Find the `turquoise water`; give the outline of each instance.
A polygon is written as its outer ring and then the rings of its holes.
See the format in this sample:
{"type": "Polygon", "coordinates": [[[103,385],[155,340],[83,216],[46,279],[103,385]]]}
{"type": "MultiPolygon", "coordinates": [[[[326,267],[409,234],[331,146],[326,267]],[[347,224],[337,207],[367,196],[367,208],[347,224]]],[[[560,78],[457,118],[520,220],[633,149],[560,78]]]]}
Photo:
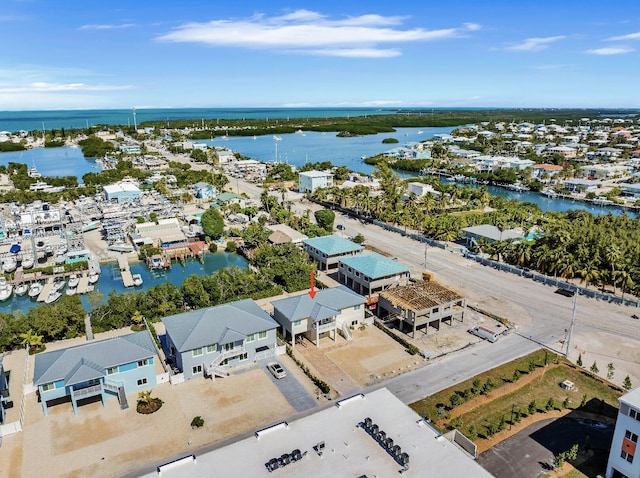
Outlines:
{"type": "Polygon", "coordinates": [[[25,164],[29,167],[36,166],[36,170],[44,176],[60,177],[69,176],[74,176],[78,177],[78,181],[82,183],[82,176],[89,172],[97,172],[101,171],[101,167],[96,163],[94,158],[85,158],[79,147],[62,147],[58,148],[34,148],[26,151],[6,152],[0,153],[0,164],[7,165],[11,162],[25,164]]]}
{"type": "MultiPolygon", "coordinates": [[[[242,256],[225,252],[205,253],[203,264],[197,260],[187,261],[184,265],[174,262],[170,270],[164,271],[150,271],[144,263],[138,262],[131,265],[130,269],[133,274],[140,273],[143,279],[143,285],[139,287],[125,288],[116,262],[101,264],[101,276],[96,285],[96,290],[101,293],[106,301],[110,292],[114,291],[119,294],[126,292],[138,292],[146,290],[154,286],[169,282],[177,286],[181,286],[185,279],[194,274],[200,276],[210,275],[219,270],[229,266],[247,267],[248,263],[242,256]]],[[[26,312],[31,308],[41,304],[30,299],[27,295],[20,297],[14,295],[9,301],[0,304],[0,313],[12,313],[18,311],[26,312]]],[[[85,295],[81,297],[86,310],[90,307],[85,295]]]]}

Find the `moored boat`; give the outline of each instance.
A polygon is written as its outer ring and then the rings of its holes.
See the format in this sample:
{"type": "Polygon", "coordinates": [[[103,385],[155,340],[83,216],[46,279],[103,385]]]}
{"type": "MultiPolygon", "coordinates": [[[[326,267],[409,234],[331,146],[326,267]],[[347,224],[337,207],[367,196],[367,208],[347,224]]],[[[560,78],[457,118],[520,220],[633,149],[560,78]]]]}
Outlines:
{"type": "Polygon", "coordinates": [[[99,273],[95,271],[93,271],[88,274],[88,278],[89,284],[95,284],[99,279],[99,273]]]}
{"type": "Polygon", "coordinates": [[[56,277],[53,282],[53,289],[54,291],[58,291],[62,289],[64,287],[65,283],[65,282],[64,278],[60,277],[56,277]]]}
{"type": "Polygon", "coordinates": [[[56,301],[60,298],[62,294],[59,290],[51,290],[48,296],[44,299],[45,304],[50,304],[56,301]]]}
{"type": "Polygon", "coordinates": [[[0,277],[0,301],[4,301],[8,300],[11,296],[13,292],[13,286],[7,283],[6,278],[2,277],[0,277]]]}
{"type": "Polygon", "coordinates": [[[23,269],[29,269],[33,268],[34,264],[34,260],[33,255],[29,253],[30,254],[23,255],[21,263],[23,269]]]}
{"type": "Polygon", "coordinates": [[[8,257],[3,260],[2,265],[2,271],[5,273],[10,273],[16,270],[17,266],[17,262],[15,258],[13,257],[8,257]]]}
{"type": "Polygon", "coordinates": [[[28,295],[32,298],[36,298],[42,292],[43,286],[40,282],[33,282],[29,288],[28,295]]]}
{"type": "Polygon", "coordinates": [[[141,274],[137,273],[132,275],[132,278],[134,286],[138,287],[143,285],[143,280],[141,274]]]}
{"type": "Polygon", "coordinates": [[[16,286],[14,291],[17,297],[18,296],[22,296],[27,293],[28,289],[29,289],[26,283],[21,283],[16,286]]]}
{"type": "Polygon", "coordinates": [[[78,288],[74,287],[67,286],[65,293],[68,296],[74,295],[77,293],[77,289],[78,288]]]}
{"type": "Polygon", "coordinates": [[[74,273],[70,275],[68,281],[68,288],[75,288],[78,286],[80,279],[80,277],[76,274],[74,273]]]}

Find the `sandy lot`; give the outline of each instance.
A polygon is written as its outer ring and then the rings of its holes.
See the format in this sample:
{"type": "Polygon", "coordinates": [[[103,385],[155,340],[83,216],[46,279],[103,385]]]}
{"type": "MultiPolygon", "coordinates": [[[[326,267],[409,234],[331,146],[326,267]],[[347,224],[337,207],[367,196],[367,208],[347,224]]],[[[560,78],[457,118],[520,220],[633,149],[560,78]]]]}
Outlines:
{"type": "Polygon", "coordinates": [[[21,476],[71,477],[82,476],[118,476],[148,464],[162,462],[188,450],[270,424],[295,412],[262,369],[254,369],[242,374],[213,382],[209,380],[196,380],[173,386],[167,383],[159,385],[153,389],[153,396],[161,398],[165,403],[159,411],[151,415],[140,415],[135,410],[136,395],[128,395],[131,409],[121,412],[116,399],[108,400],[104,409],[100,402],[83,405],[74,417],[70,403],[64,403],[50,408],[49,416],[45,417],[35,395],[28,395],[26,403],[26,424],[23,432],[5,437],[0,452],[1,459],[0,476],[12,477],[21,476]],[[191,419],[198,414],[206,421],[203,428],[193,430],[190,426],[191,419]]]}

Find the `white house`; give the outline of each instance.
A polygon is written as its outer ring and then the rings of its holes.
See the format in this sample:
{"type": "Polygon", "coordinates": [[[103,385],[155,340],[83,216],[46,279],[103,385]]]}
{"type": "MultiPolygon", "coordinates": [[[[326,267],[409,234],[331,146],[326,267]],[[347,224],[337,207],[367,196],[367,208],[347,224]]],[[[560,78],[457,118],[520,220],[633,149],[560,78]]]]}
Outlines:
{"type": "Polygon", "coordinates": [[[299,173],[299,191],[303,193],[308,192],[313,192],[319,188],[333,187],[333,175],[330,173],[319,171],[307,171],[299,173]]]}
{"type": "Polygon", "coordinates": [[[619,409],[609,455],[606,472],[606,478],[635,478],[640,477],[640,458],[635,460],[638,438],[640,434],[640,388],[635,389],[619,398],[619,409]]]}

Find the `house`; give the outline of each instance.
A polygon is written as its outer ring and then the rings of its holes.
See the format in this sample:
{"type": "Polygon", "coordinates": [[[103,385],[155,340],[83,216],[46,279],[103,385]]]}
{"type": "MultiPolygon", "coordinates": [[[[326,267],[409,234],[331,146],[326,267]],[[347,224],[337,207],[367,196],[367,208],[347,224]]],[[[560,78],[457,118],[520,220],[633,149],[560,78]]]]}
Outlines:
{"type": "Polygon", "coordinates": [[[600,183],[599,181],[586,179],[573,178],[565,180],[563,187],[566,191],[575,192],[595,191],[600,183]]]}
{"type": "Polygon", "coordinates": [[[136,224],[134,231],[131,235],[132,242],[139,246],[144,244],[148,245],[152,245],[157,248],[167,248],[178,245],[186,247],[188,240],[181,227],[177,218],[165,218],[154,222],[148,222],[136,224]]]}
{"type": "Polygon", "coordinates": [[[594,164],[580,167],[583,176],[589,179],[608,179],[619,178],[628,176],[632,169],[631,167],[617,164],[594,164]]]}
{"type": "Polygon", "coordinates": [[[274,232],[268,238],[272,244],[281,244],[290,242],[297,245],[302,245],[304,240],[308,239],[308,236],[299,232],[285,224],[265,225],[265,227],[269,230],[274,232]]]}
{"type": "Polygon", "coordinates": [[[575,148],[564,145],[557,145],[555,146],[549,146],[545,148],[544,153],[545,155],[550,156],[556,154],[568,159],[573,159],[577,157],[577,152],[575,148]]]}
{"type": "Polygon", "coordinates": [[[343,335],[350,337],[349,327],[356,327],[364,322],[364,306],[366,299],[343,286],[333,288],[318,290],[313,298],[307,293],[270,302],[274,309],[273,317],[281,325],[287,336],[291,338],[291,342],[295,345],[297,336],[304,335],[318,347],[319,341],[323,336],[331,336],[335,342],[337,331],[342,331],[343,335]]]}
{"type": "Polygon", "coordinates": [[[410,268],[396,261],[375,252],[369,252],[349,257],[342,257],[339,261],[339,271],[338,280],[356,292],[364,295],[369,296],[393,286],[399,286],[408,284],[410,276],[410,268]]]}
{"type": "Polygon", "coordinates": [[[303,248],[308,253],[312,260],[317,261],[319,270],[329,270],[337,268],[339,259],[346,256],[350,256],[358,253],[364,249],[364,246],[353,242],[336,235],[329,235],[303,240],[303,248]]]}
{"type": "Polygon", "coordinates": [[[640,388],[636,388],[618,399],[619,403],[619,408],[613,437],[612,441],[606,471],[606,478],[613,478],[636,477],[640,477],[640,458],[635,460],[635,455],[638,454],[637,445],[640,434],[640,388]]]}
{"type": "Polygon", "coordinates": [[[206,375],[211,377],[227,375],[227,369],[260,359],[275,355],[277,323],[250,298],[212,307],[187,312],[163,318],[166,331],[166,353],[168,358],[184,376],[185,381],[206,375]]]}
{"type": "Polygon", "coordinates": [[[423,329],[426,335],[429,325],[440,331],[441,324],[448,321],[451,326],[454,319],[463,322],[466,306],[466,299],[459,293],[449,288],[432,281],[422,281],[384,291],[379,294],[378,309],[378,317],[397,317],[399,330],[404,330],[406,324],[411,330],[413,339],[417,329],[423,329]]]}
{"type": "Polygon", "coordinates": [[[0,424],[4,424],[6,417],[6,409],[11,407],[13,404],[9,392],[9,388],[8,384],[7,379],[3,365],[3,359],[0,355],[0,424]]]}
{"type": "Polygon", "coordinates": [[[421,197],[427,194],[440,195],[440,192],[436,191],[431,184],[428,184],[416,182],[411,182],[407,184],[407,192],[409,195],[413,193],[418,197],[421,197]]]}
{"type": "Polygon", "coordinates": [[[193,185],[194,193],[194,197],[197,199],[208,200],[215,199],[216,195],[216,187],[205,182],[198,182],[193,185]]]}
{"type": "Polygon", "coordinates": [[[531,175],[533,178],[540,179],[544,176],[552,177],[559,173],[563,171],[563,166],[543,163],[544,164],[538,164],[531,166],[531,175]]]}
{"type": "Polygon", "coordinates": [[[246,197],[234,193],[228,192],[223,192],[218,195],[216,200],[219,205],[223,205],[238,204],[242,207],[245,207],[246,197]]]}
{"type": "Polygon", "coordinates": [[[37,387],[44,414],[47,415],[49,406],[56,404],[63,400],[70,400],[75,414],[77,415],[79,402],[85,399],[99,396],[104,404],[107,398],[117,398],[122,409],[128,408],[126,394],[148,389],[156,385],[156,350],[149,331],[144,331],[100,341],[89,342],[78,346],[37,354],[35,358],[33,385],[37,387]]]}
{"type": "Polygon", "coordinates": [[[300,193],[313,192],[319,188],[333,187],[333,175],[330,173],[318,171],[299,172],[299,184],[298,188],[300,193]]]}
{"type": "Polygon", "coordinates": [[[199,453],[196,460],[194,454],[166,464],[160,464],[141,477],[176,476],[192,478],[227,476],[260,478],[274,477],[382,477],[403,476],[408,477],[489,478],[493,476],[475,461],[475,446],[455,430],[444,435],[385,388],[362,394],[357,394],[335,402],[332,406],[296,419],[273,424],[239,440],[206,452],[199,453]]]}
{"type": "Polygon", "coordinates": [[[640,183],[634,183],[630,184],[626,184],[622,189],[622,192],[624,196],[631,197],[635,199],[639,199],[640,197],[640,183]]]}
{"type": "Polygon", "coordinates": [[[488,224],[480,224],[482,225],[471,226],[464,228],[462,228],[463,238],[469,246],[473,245],[482,239],[486,240],[488,242],[492,242],[506,240],[514,240],[522,237],[522,233],[517,230],[501,230],[496,226],[488,224]]]}
{"type": "Polygon", "coordinates": [[[139,201],[143,195],[140,190],[134,183],[122,181],[114,184],[102,186],[106,201],[115,201],[119,203],[123,203],[135,201],[139,201]]]}

